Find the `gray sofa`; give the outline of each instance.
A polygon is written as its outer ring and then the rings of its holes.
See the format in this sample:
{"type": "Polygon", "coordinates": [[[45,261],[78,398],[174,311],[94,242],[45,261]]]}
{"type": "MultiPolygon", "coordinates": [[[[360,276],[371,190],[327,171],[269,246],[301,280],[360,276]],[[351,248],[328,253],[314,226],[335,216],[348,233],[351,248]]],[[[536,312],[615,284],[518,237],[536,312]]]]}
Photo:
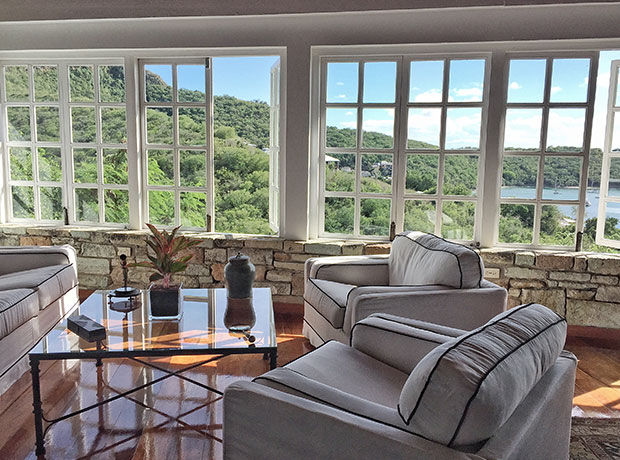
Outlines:
{"type": "Polygon", "coordinates": [[[348,344],[352,327],[358,321],[376,312],[388,313],[470,331],[506,309],[507,290],[483,278],[484,266],[481,257],[471,248],[445,240],[434,235],[420,232],[405,232],[395,236],[389,256],[344,256],[311,258],[306,261],[305,270],[304,311],[303,333],[315,347],[331,339],[348,344]]]}
{"type": "Polygon", "coordinates": [[[375,314],[357,323],[352,331],[352,346],[331,341],[282,367],[266,373],[249,382],[236,382],[227,387],[224,397],[223,442],[225,460],[255,459],[320,460],[408,459],[441,460],[519,460],[568,460],[572,402],[577,361],[573,355],[562,350],[566,335],[566,320],[541,305],[529,304],[511,309],[471,332],[464,331],[385,314],[375,314]]]}
{"type": "Polygon", "coordinates": [[[27,353],[78,301],[78,286],[77,267],[75,250],[69,245],[53,247],[38,247],[34,246],[14,247],[0,247],[0,395],[28,369],[27,353]]]}

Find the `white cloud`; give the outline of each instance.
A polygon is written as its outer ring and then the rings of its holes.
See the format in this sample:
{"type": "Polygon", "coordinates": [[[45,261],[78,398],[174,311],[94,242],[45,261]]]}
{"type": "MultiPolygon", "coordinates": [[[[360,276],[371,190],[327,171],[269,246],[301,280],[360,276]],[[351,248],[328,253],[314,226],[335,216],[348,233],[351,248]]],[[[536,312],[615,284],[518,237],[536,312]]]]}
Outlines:
{"type": "Polygon", "coordinates": [[[480,101],[482,98],[483,92],[481,88],[458,88],[460,89],[451,90],[450,92],[449,101],[470,102],[480,101]]]}
{"type": "Polygon", "coordinates": [[[551,91],[550,91],[552,95],[557,93],[563,90],[562,89],[562,88],[558,86],[553,86],[552,88],[551,86],[551,91]]]}
{"type": "Polygon", "coordinates": [[[354,112],[352,111],[347,111],[345,114],[345,115],[350,116],[354,115],[354,112]]]}
{"type": "Polygon", "coordinates": [[[345,94],[341,94],[337,95],[337,98],[344,99],[348,98],[347,97],[347,95],[345,94]]]}
{"type": "Polygon", "coordinates": [[[514,81],[510,83],[510,89],[514,90],[518,90],[522,88],[522,87],[518,82],[514,81]]]}
{"type": "Polygon", "coordinates": [[[582,146],[583,142],[584,124],[584,120],[583,116],[573,116],[567,115],[558,110],[556,111],[551,111],[549,115],[549,126],[547,142],[548,146],[573,146],[577,147],[582,146]]]}
{"type": "Polygon", "coordinates": [[[363,126],[363,130],[365,131],[382,133],[393,137],[394,125],[394,120],[369,119],[364,121],[363,126]]]}
{"type": "Polygon", "coordinates": [[[458,117],[452,116],[447,118],[446,125],[446,148],[451,148],[455,149],[467,147],[478,147],[480,140],[480,127],[481,121],[479,115],[464,115],[458,117]]]}
{"type": "Polygon", "coordinates": [[[441,91],[438,89],[431,89],[416,95],[413,102],[437,102],[441,101],[442,97],[441,91]]]}
{"type": "Polygon", "coordinates": [[[584,81],[580,84],[579,83],[579,87],[587,87],[588,85],[589,77],[585,76],[587,77],[584,77],[584,81]]]}
{"type": "Polygon", "coordinates": [[[408,139],[422,141],[435,145],[439,145],[439,132],[441,109],[430,108],[426,109],[416,109],[410,113],[408,120],[408,139]]]}
{"type": "Polygon", "coordinates": [[[344,82],[340,81],[336,82],[336,85],[339,86],[344,86],[345,84],[344,82]]]}
{"type": "Polygon", "coordinates": [[[529,113],[525,112],[509,112],[506,120],[505,139],[504,144],[507,147],[522,148],[538,148],[540,141],[540,133],[542,117],[540,113],[529,113]]]}

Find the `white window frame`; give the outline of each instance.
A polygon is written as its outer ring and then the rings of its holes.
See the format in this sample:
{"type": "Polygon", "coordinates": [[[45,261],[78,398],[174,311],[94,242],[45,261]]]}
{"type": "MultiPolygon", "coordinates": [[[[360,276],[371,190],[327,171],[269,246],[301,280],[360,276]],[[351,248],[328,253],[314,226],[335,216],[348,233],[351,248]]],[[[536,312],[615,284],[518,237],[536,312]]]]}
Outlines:
{"type": "Polygon", "coordinates": [[[539,244],[542,213],[542,209],[544,205],[577,206],[575,238],[578,233],[583,232],[591,138],[594,110],[594,100],[598,67],[599,52],[577,51],[559,51],[557,52],[521,52],[507,53],[504,70],[503,103],[502,120],[499,139],[499,148],[501,155],[499,166],[500,185],[499,190],[500,195],[495,226],[498,230],[502,204],[513,204],[534,205],[534,218],[532,243],[511,243],[499,242],[499,230],[496,234],[495,247],[515,247],[545,249],[557,249],[568,250],[571,246],[551,245],[543,245],[539,244]],[[550,102],[553,59],[573,59],[590,59],[589,77],[586,102],[550,102]],[[583,143],[581,152],[555,152],[546,150],[548,130],[549,111],[556,108],[585,108],[584,133],[583,143]],[[534,103],[526,102],[509,103],[507,100],[509,83],[509,71],[511,59],[520,60],[545,59],[546,64],[544,94],[543,101],[534,103]],[[542,198],[544,185],[544,161],[546,157],[582,158],[578,200],[551,200],[542,198]],[[539,151],[504,151],[504,140],[506,124],[506,111],[512,108],[542,108],[542,114],[539,151]],[[501,198],[501,186],[504,157],[529,157],[538,157],[538,167],[536,187],[536,199],[509,198],[501,198]]]}
{"type": "Polygon", "coordinates": [[[140,136],[142,151],[144,201],[143,216],[144,222],[149,222],[149,191],[172,191],[174,195],[174,224],[166,227],[175,227],[181,225],[181,212],[180,193],[185,192],[193,192],[204,193],[206,198],[206,213],[205,218],[206,228],[184,226],[183,229],[192,229],[213,232],[214,199],[213,168],[213,109],[212,86],[212,59],[208,56],[188,58],[155,58],[139,60],[140,90],[140,120],[141,132],[140,136]],[[177,70],[178,65],[203,65],[205,70],[205,102],[177,102],[178,91],[177,70]],[[180,145],[179,136],[178,111],[181,108],[201,108],[205,110],[205,145],[201,146],[180,145]],[[145,67],[149,65],[172,65],[172,101],[164,102],[146,101],[145,67]],[[191,186],[180,186],[180,150],[206,150],[205,187],[191,186]],[[167,144],[153,144],[147,143],[147,108],[158,108],[172,108],[173,140],[172,146],[167,144]],[[148,150],[172,150],[174,165],[174,185],[156,185],[148,183],[148,150]]]}
{"type": "Polygon", "coordinates": [[[616,203],[620,204],[620,196],[609,196],[609,187],[611,160],[620,158],[620,151],[612,151],[612,144],[615,124],[620,122],[620,105],[617,100],[620,66],[620,60],[614,60],[611,64],[606,123],[605,136],[602,164],[600,194],[596,233],[596,245],[603,245],[615,248],[620,248],[620,241],[606,238],[604,230],[607,215],[606,210],[607,203],[616,203]]]}
{"type": "Polygon", "coordinates": [[[459,240],[470,244],[479,240],[483,178],[481,173],[484,169],[491,55],[487,52],[450,53],[356,54],[332,56],[324,55],[319,57],[320,73],[320,89],[318,119],[319,147],[317,173],[318,177],[317,230],[318,237],[375,240],[386,240],[387,236],[361,235],[359,226],[361,209],[360,200],[364,198],[386,198],[391,200],[391,210],[390,219],[397,233],[403,231],[405,200],[435,201],[436,205],[435,232],[441,234],[441,207],[445,201],[474,202],[476,207],[471,239],[459,240]],[[479,107],[481,111],[481,125],[479,149],[475,151],[445,149],[447,109],[453,107],[479,107]],[[449,62],[457,60],[469,60],[480,59],[485,61],[485,69],[482,100],[478,102],[449,102],[449,62]],[[442,101],[434,103],[409,103],[410,62],[422,60],[444,60],[444,70],[442,86],[442,101]],[[410,107],[437,107],[442,109],[440,132],[440,147],[436,150],[419,150],[407,148],[408,126],[408,112],[410,107]],[[442,191],[445,155],[464,155],[478,155],[478,176],[476,196],[444,195],[442,191]],[[364,103],[362,99],[364,62],[397,62],[395,103],[364,103]],[[395,108],[394,145],[393,149],[371,149],[362,147],[362,112],[364,107],[389,107],[395,108]],[[353,62],[359,64],[357,103],[326,103],[327,64],[332,62],[353,62]],[[405,189],[407,154],[434,154],[439,156],[437,194],[421,194],[407,193],[405,189]],[[391,154],[393,158],[392,179],[392,190],[390,194],[360,193],[361,175],[361,153],[391,154]],[[355,108],[357,112],[357,142],[355,148],[326,148],[326,130],[324,121],[328,107],[345,108],[355,108]],[[326,149],[331,153],[356,153],[355,192],[329,192],[325,190],[325,159],[326,149]],[[355,201],[353,234],[329,233],[325,231],[325,197],[353,197],[355,201]]]}
{"type": "Polygon", "coordinates": [[[269,158],[269,223],[272,231],[279,234],[280,222],[280,184],[279,180],[280,152],[280,120],[281,106],[280,102],[281,70],[281,60],[279,59],[273,65],[270,71],[270,135],[269,158]]]}

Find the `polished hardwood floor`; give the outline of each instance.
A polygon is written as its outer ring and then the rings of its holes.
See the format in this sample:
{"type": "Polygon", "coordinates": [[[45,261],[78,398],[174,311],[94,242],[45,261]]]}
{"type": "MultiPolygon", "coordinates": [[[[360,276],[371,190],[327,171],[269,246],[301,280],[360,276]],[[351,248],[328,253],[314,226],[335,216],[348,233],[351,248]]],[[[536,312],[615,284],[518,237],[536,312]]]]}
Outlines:
{"type": "MultiPolygon", "coordinates": [[[[195,385],[173,377],[128,397],[55,424],[46,435],[47,459],[141,459],[222,459],[222,398],[195,385]]],[[[128,360],[109,360],[99,369],[89,361],[42,362],[42,388],[44,409],[49,416],[54,417],[96,401],[99,395],[109,396],[163,375],[160,371],[150,369],[128,360]]],[[[596,339],[573,338],[565,346],[580,358],[576,384],[573,415],[586,417],[620,417],[620,343],[598,343],[596,339]]],[[[26,374],[0,398],[0,459],[35,459],[30,375],[26,374]]],[[[186,376],[222,390],[233,381],[252,378],[268,370],[268,363],[256,355],[226,357],[188,372],[186,376]]],[[[278,364],[282,365],[313,348],[301,334],[301,320],[300,316],[278,315],[276,319],[279,355],[278,364]]],[[[174,370],[191,364],[195,358],[153,359],[156,364],[174,370]]]]}

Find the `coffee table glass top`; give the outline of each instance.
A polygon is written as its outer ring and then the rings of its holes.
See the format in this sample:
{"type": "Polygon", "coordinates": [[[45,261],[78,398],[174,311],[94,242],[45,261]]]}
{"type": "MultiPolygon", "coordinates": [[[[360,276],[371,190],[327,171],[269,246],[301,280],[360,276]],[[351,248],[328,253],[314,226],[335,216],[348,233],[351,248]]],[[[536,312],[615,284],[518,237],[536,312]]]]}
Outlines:
{"type": "MultiPolygon", "coordinates": [[[[277,347],[271,293],[270,288],[254,288],[252,303],[255,314],[255,324],[247,334],[232,332],[225,326],[225,315],[228,301],[225,289],[182,289],[182,317],[178,320],[149,320],[148,292],[144,291],[136,298],[140,307],[127,313],[119,312],[111,309],[107,291],[96,291],[87,299],[79,304],[68,316],[84,315],[105,326],[108,337],[102,342],[106,354],[116,354],[120,356],[143,355],[164,353],[169,350],[179,354],[198,354],[202,350],[209,354],[215,354],[219,351],[231,353],[256,352],[277,347]],[[250,341],[249,335],[253,336],[254,342],[250,341]]],[[[55,355],[96,352],[98,344],[86,341],[67,329],[67,320],[63,319],[29,352],[43,359],[55,355]]]]}

